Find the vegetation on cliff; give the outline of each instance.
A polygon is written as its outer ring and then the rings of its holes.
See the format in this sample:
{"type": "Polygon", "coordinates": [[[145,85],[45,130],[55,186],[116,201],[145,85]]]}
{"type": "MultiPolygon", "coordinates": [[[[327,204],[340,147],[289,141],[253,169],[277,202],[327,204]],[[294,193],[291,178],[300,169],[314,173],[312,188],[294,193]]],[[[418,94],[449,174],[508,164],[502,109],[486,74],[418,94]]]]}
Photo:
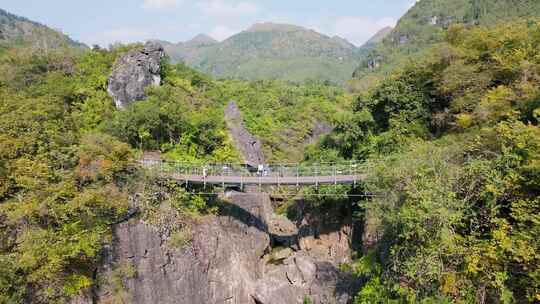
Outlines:
{"type": "Polygon", "coordinates": [[[361,88],[374,82],[373,78],[382,79],[398,67],[406,64],[411,61],[420,60],[426,51],[434,44],[443,41],[449,26],[453,24],[462,24],[468,27],[473,27],[478,25],[491,26],[513,20],[517,18],[527,18],[540,16],[540,2],[533,0],[454,0],[450,1],[442,0],[423,0],[417,2],[399,21],[397,25],[384,39],[363,56],[360,64],[354,73],[356,80],[352,82],[361,88]]]}
{"type": "Polygon", "coordinates": [[[77,42],[60,32],[52,29],[46,26],[23,17],[17,16],[6,11],[0,8],[0,45],[8,45],[12,44],[27,45],[31,45],[45,51],[63,48],[68,48],[83,49],[88,48],[84,44],[77,42]]]}
{"type": "Polygon", "coordinates": [[[540,21],[518,21],[491,28],[467,28],[454,24],[445,33],[445,41],[430,48],[424,60],[414,62],[393,73],[370,91],[358,97],[353,109],[321,147],[347,158],[366,159],[375,166],[366,185],[367,190],[380,195],[361,204],[366,218],[373,224],[365,227],[367,236],[365,252],[353,266],[367,281],[356,299],[356,303],[434,303],[515,303],[536,302],[540,300],[539,260],[540,245],[538,241],[540,201],[540,51],[536,46],[540,44],[540,21]]]}
{"type": "MultiPolygon", "coordinates": [[[[322,83],[291,85],[277,80],[251,83],[240,81],[216,81],[185,66],[163,63],[161,87],[148,87],[148,99],[133,104],[124,110],[117,110],[106,90],[107,79],[118,56],[142,45],[130,45],[107,50],[96,48],[82,53],[66,49],[43,52],[38,48],[13,43],[0,48],[0,187],[0,303],[18,303],[24,300],[40,303],[61,303],[95,284],[94,271],[99,264],[102,247],[111,242],[111,225],[124,219],[134,211],[129,203],[143,177],[133,162],[141,150],[161,150],[165,157],[173,160],[195,162],[238,162],[238,155],[232,146],[223,121],[223,108],[230,99],[236,100],[246,114],[247,126],[255,134],[263,138],[266,149],[273,159],[300,160],[305,147],[314,136],[311,132],[317,123],[331,124],[334,109],[342,107],[348,100],[342,90],[322,83]]],[[[210,206],[201,198],[188,195],[170,184],[171,205],[186,216],[211,212],[210,206]]],[[[162,181],[148,180],[148,188],[157,187],[164,188],[162,181]]],[[[150,211],[156,207],[149,201],[150,211]]]]}
{"type": "MultiPolygon", "coordinates": [[[[330,84],[316,81],[296,84],[272,80],[249,82],[238,80],[215,80],[184,65],[163,63],[161,87],[148,87],[148,98],[118,111],[106,91],[106,82],[116,58],[137,45],[77,52],[69,49],[47,50],[14,43],[0,45],[0,270],[0,303],[61,303],[95,284],[94,271],[99,264],[101,249],[111,242],[111,225],[126,219],[133,210],[129,199],[143,178],[133,161],[141,150],[160,150],[168,159],[193,162],[233,162],[239,160],[225,129],[223,107],[233,99],[244,112],[246,127],[263,141],[269,161],[365,160],[374,167],[362,189],[376,196],[359,202],[360,217],[366,220],[363,250],[351,266],[363,283],[355,303],[531,303],[540,301],[540,217],[540,20],[524,20],[490,27],[454,24],[436,29],[436,38],[419,46],[425,56],[391,71],[369,90],[353,96],[330,84]],[[309,145],[334,128],[318,145],[309,145]]],[[[173,184],[151,179],[146,188],[167,188],[167,200],[177,217],[213,212],[212,205],[173,184]]],[[[331,208],[348,201],[340,197],[333,201],[321,198],[307,202],[313,209],[331,208]]],[[[189,229],[180,229],[170,244],[181,247],[189,242],[189,229]]],[[[152,218],[152,214],[161,212],[161,201],[153,197],[143,215],[152,218]]],[[[504,2],[474,1],[474,5],[490,5],[504,2]]],[[[474,20],[487,20],[480,9],[474,20]]],[[[420,8],[440,2],[421,1],[420,8]]],[[[350,191],[345,185],[337,190],[350,191]]]]}

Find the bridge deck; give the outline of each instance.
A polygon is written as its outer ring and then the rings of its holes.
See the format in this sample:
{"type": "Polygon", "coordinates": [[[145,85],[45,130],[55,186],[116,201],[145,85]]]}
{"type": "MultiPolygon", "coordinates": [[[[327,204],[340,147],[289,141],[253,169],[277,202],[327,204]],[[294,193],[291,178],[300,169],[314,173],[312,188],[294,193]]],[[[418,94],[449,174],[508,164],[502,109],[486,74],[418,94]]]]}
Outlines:
{"type": "Polygon", "coordinates": [[[225,185],[292,185],[303,186],[325,184],[352,184],[365,180],[367,168],[363,165],[354,163],[325,165],[321,164],[269,165],[265,166],[263,171],[257,172],[257,169],[250,168],[246,165],[224,164],[193,164],[176,162],[144,161],[140,161],[143,166],[152,170],[157,170],[162,177],[196,184],[225,185]]]}
{"type": "Polygon", "coordinates": [[[352,184],[361,181],[365,179],[365,175],[347,175],[325,176],[301,176],[297,177],[285,176],[211,176],[189,175],[178,173],[164,173],[165,176],[172,179],[198,184],[205,184],[249,185],[307,185],[330,184],[352,184]]]}

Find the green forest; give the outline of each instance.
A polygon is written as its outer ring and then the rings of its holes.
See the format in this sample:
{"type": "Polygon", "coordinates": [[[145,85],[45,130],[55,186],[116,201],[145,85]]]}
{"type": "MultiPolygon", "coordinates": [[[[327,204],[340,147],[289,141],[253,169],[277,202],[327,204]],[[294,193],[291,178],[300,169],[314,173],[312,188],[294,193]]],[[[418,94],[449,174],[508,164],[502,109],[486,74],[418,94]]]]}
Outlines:
{"type": "MultiPolygon", "coordinates": [[[[163,62],[163,86],[148,88],[148,99],[134,104],[124,111],[116,110],[106,90],[106,82],[116,59],[130,49],[142,47],[136,44],[108,50],[96,48],[90,51],[66,49],[44,52],[32,48],[4,46],[0,51],[0,177],[0,277],[0,303],[18,303],[29,296],[30,290],[40,290],[31,297],[45,303],[60,303],[93,284],[92,271],[99,262],[99,251],[111,241],[111,225],[123,219],[129,212],[129,196],[144,183],[152,184],[134,162],[142,150],[160,150],[170,160],[198,163],[234,163],[240,161],[226,130],[223,115],[223,108],[231,100],[235,100],[245,113],[246,126],[263,140],[266,153],[271,161],[301,161],[308,146],[311,129],[316,122],[332,123],[338,113],[345,110],[353,100],[341,89],[324,83],[312,82],[300,85],[277,81],[248,82],[233,80],[216,81],[181,64],[173,65],[163,62]]],[[[186,195],[184,190],[173,186],[171,198],[184,216],[195,216],[213,211],[201,197],[186,195]]]]}
{"type": "MultiPolygon", "coordinates": [[[[451,25],[440,34],[442,38],[423,51],[422,59],[406,62],[357,93],[326,82],[313,81],[294,83],[278,80],[217,80],[181,64],[163,63],[161,86],[148,88],[148,97],[122,111],[116,109],[105,87],[116,58],[141,44],[104,49],[96,47],[90,50],[63,48],[45,51],[22,45],[0,45],[0,270],[0,303],[21,303],[30,298],[37,303],[67,303],[70,298],[95,284],[93,270],[100,262],[100,252],[112,241],[111,226],[125,219],[131,210],[130,194],[156,182],[134,163],[143,151],[160,150],[166,159],[191,162],[239,162],[239,158],[225,127],[223,108],[233,99],[244,113],[247,129],[262,140],[269,162],[304,162],[355,160],[370,164],[367,181],[356,188],[343,188],[344,193],[361,191],[382,194],[352,202],[372,246],[356,252],[353,264],[342,266],[353,271],[362,284],[354,303],[540,303],[540,48],[540,20],[532,19],[484,26],[451,25]],[[310,139],[314,128],[321,123],[333,126],[333,131],[314,144],[310,139]]],[[[183,218],[217,214],[215,204],[174,185],[168,185],[172,205],[183,218]]],[[[156,211],[156,202],[150,200],[146,216],[156,211]]],[[[324,208],[326,202],[317,202],[313,208],[324,208]]]]}
{"type": "Polygon", "coordinates": [[[433,47],[425,58],[394,72],[369,92],[358,96],[349,117],[323,145],[325,149],[338,151],[343,157],[365,158],[375,166],[366,186],[369,191],[386,195],[362,203],[363,215],[371,220],[365,228],[381,239],[352,266],[368,280],[356,299],[356,303],[524,303],[540,301],[539,261],[540,161],[540,118],[539,63],[540,23],[536,21],[521,21],[490,28],[467,29],[459,25],[451,26],[446,33],[445,41],[433,47]]]}

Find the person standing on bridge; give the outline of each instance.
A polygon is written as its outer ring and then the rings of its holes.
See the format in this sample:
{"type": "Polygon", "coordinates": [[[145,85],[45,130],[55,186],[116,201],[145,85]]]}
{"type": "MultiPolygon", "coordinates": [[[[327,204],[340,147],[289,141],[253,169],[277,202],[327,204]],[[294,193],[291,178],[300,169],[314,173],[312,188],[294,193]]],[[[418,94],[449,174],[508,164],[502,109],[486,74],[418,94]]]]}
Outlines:
{"type": "Polygon", "coordinates": [[[264,165],[260,164],[258,166],[257,174],[258,176],[262,176],[264,168],[264,165]]]}
{"type": "Polygon", "coordinates": [[[204,178],[206,179],[208,174],[207,170],[208,172],[208,170],[206,166],[204,166],[203,169],[203,178],[204,178]]]}

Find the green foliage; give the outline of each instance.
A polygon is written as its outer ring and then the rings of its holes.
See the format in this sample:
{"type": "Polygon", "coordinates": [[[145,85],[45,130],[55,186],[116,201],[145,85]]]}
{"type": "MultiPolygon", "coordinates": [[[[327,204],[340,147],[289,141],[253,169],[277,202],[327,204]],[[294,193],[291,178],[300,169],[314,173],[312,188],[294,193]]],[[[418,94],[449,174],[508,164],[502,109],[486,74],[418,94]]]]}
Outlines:
{"type": "Polygon", "coordinates": [[[190,227],[184,227],[184,228],[178,231],[173,232],[170,237],[169,242],[170,246],[174,248],[182,249],[190,243],[192,238],[191,232],[189,228],[190,227]]]}
{"type": "Polygon", "coordinates": [[[131,296],[127,293],[125,284],[127,280],[132,279],[137,277],[137,273],[134,265],[127,263],[123,263],[125,264],[116,265],[113,270],[111,274],[107,279],[107,285],[111,287],[112,293],[112,302],[117,303],[127,303],[132,301],[131,296]]]}
{"type": "Polygon", "coordinates": [[[534,113],[537,108],[540,64],[538,51],[540,24],[536,20],[501,25],[493,28],[450,28],[447,42],[433,47],[426,58],[397,71],[358,99],[348,121],[351,126],[336,129],[326,142],[331,152],[337,150],[345,157],[368,158],[373,167],[365,186],[369,192],[381,194],[361,204],[371,234],[381,236],[369,253],[360,257],[353,267],[367,282],[357,296],[356,303],[442,303],[457,302],[522,303],[538,301],[540,286],[538,278],[540,243],[533,237],[540,228],[537,216],[539,208],[540,130],[534,113]]]}
{"type": "MultiPolygon", "coordinates": [[[[0,184],[0,263],[3,269],[0,273],[1,302],[19,303],[26,299],[38,303],[61,303],[93,285],[93,270],[99,261],[99,251],[110,239],[110,226],[127,212],[127,196],[124,186],[133,170],[131,163],[132,154],[128,146],[107,135],[95,131],[85,133],[99,123],[101,118],[88,123],[78,120],[80,116],[79,109],[86,107],[85,99],[92,103],[98,97],[103,99],[104,83],[98,85],[95,79],[105,79],[96,75],[104,72],[110,64],[94,65],[84,60],[97,62],[103,58],[98,55],[77,55],[69,52],[44,54],[30,49],[21,48],[16,50],[10,49],[0,56],[0,69],[14,73],[0,75],[0,184]]],[[[93,113],[102,113],[95,116],[99,118],[105,114],[89,108],[93,113]]],[[[114,55],[102,53],[109,60],[113,60],[114,55]]],[[[102,103],[93,104],[99,107],[102,103]]]]}
{"type": "Polygon", "coordinates": [[[310,297],[306,296],[305,295],[303,302],[303,304],[312,304],[313,302],[310,297]]]}
{"type": "Polygon", "coordinates": [[[212,98],[220,100],[225,104],[232,100],[236,101],[243,113],[246,126],[248,130],[262,141],[265,154],[269,162],[298,161],[302,160],[306,148],[331,128],[337,115],[350,105],[350,97],[342,89],[322,82],[310,82],[300,85],[268,80],[264,81],[248,82],[231,80],[217,82],[218,86],[206,94],[212,98]]]}
{"type": "MultiPolygon", "coordinates": [[[[132,148],[160,148],[165,151],[183,151],[179,158],[232,160],[237,155],[226,137],[220,107],[213,107],[213,101],[201,95],[212,84],[208,78],[181,65],[176,67],[164,65],[165,86],[150,91],[148,100],[136,104],[125,111],[116,111],[106,91],[106,82],[116,58],[137,45],[105,50],[97,49],[81,54],[66,52],[41,53],[29,48],[8,49],[0,55],[0,68],[4,73],[0,77],[0,219],[0,264],[9,272],[0,272],[1,301],[20,302],[25,298],[37,303],[61,303],[94,285],[93,270],[99,262],[99,251],[111,238],[111,225],[127,214],[128,192],[131,184],[139,179],[133,164],[132,148]]],[[[168,200],[180,214],[191,218],[210,213],[214,210],[202,198],[189,195],[182,189],[176,189],[168,200]]]]}
{"type": "Polygon", "coordinates": [[[447,36],[451,39],[455,32],[450,32],[448,36],[446,30],[452,27],[456,30],[462,24],[467,27],[476,25],[491,26],[508,22],[514,20],[523,20],[528,18],[540,16],[540,3],[535,0],[516,1],[512,0],[455,0],[451,1],[441,0],[423,0],[417,2],[399,21],[394,30],[386,38],[363,57],[361,64],[354,73],[356,78],[363,82],[369,82],[372,77],[376,76],[387,75],[397,68],[411,61],[417,61],[426,56],[426,52],[436,43],[443,41],[447,36]],[[380,65],[374,69],[370,67],[369,62],[376,62],[380,65]]]}
{"type": "Polygon", "coordinates": [[[538,69],[540,65],[538,48],[532,47],[540,43],[540,24],[536,21],[527,21],[501,25],[494,28],[474,28],[469,30],[450,28],[449,41],[434,46],[424,60],[411,63],[396,71],[369,91],[359,96],[353,106],[353,113],[340,120],[334,134],[326,140],[325,148],[338,148],[342,156],[360,159],[371,153],[385,153],[397,150],[416,138],[431,139],[450,132],[462,131],[487,125],[491,126],[501,121],[520,120],[525,122],[536,123],[534,111],[538,108],[539,82],[538,69]]]}
{"type": "MultiPolygon", "coordinates": [[[[135,45],[106,50],[96,49],[80,54],[73,52],[44,52],[23,48],[0,48],[0,270],[0,302],[63,303],[95,284],[92,273],[99,261],[99,253],[111,238],[111,225],[126,216],[131,183],[142,182],[140,217],[171,232],[169,243],[180,249],[191,241],[191,223],[200,217],[216,213],[218,203],[193,194],[196,190],[155,177],[147,179],[133,164],[133,150],[162,150],[166,158],[192,162],[233,162],[239,159],[224,126],[223,107],[234,99],[244,113],[246,127],[262,140],[269,161],[339,162],[350,159],[366,160],[374,166],[361,189],[333,185],[306,189],[306,209],[338,219],[351,212],[352,201],[345,194],[363,190],[379,195],[359,203],[368,224],[365,229],[381,238],[351,266],[365,283],[355,299],[356,303],[465,303],[476,302],[503,303],[539,301],[540,203],[540,89],[540,22],[523,21],[488,29],[453,26],[446,31],[438,27],[423,40],[442,42],[425,52],[425,59],[404,66],[385,79],[373,81],[374,87],[354,97],[327,83],[312,81],[301,85],[269,80],[250,82],[235,80],[216,81],[181,64],[163,64],[163,86],[148,89],[148,98],[118,112],[106,92],[106,80],[117,57],[135,45]],[[318,145],[312,145],[330,126],[335,130],[318,145]],[[323,198],[328,194],[339,194],[333,199],[323,198]]],[[[456,8],[456,14],[484,22],[493,6],[487,1],[476,1],[469,7],[456,8]]],[[[124,281],[136,275],[133,271],[119,269],[113,286],[120,301],[131,301],[122,289],[124,281]]],[[[421,1],[429,16],[447,2],[421,1]]],[[[288,215],[294,216],[292,208],[285,207],[288,215]]],[[[524,8],[519,5],[509,16],[524,8]]]]}

